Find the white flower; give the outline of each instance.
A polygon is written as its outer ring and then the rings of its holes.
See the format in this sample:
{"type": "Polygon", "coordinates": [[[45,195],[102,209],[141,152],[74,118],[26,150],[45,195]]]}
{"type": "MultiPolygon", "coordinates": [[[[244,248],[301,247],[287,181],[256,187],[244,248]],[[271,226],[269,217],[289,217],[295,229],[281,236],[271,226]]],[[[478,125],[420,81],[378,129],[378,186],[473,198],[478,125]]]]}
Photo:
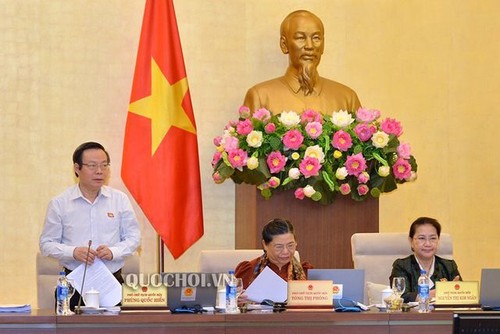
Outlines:
{"type": "Polygon", "coordinates": [[[350,113],[346,111],[342,110],[333,113],[331,117],[332,123],[337,126],[341,128],[344,128],[348,126],[355,121],[354,120],[354,119],[350,113]]]}
{"type": "Polygon", "coordinates": [[[347,176],[348,174],[347,169],[346,167],[342,167],[337,169],[335,175],[338,180],[344,180],[347,176]]]}
{"type": "Polygon", "coordinates": [[[324,159],[325,155],[323,152],[322,148],[318,145],[313,145],[315,146],[309,146],[306,150],[304,155],[306,156],[304,157],[312,157],[317,159],[320,163],[324,163],[324,159]]]}
{"type": "Polygon", "coordinates": [[[262,144],[263,135],[261,131],[257,131],[253,130],[247,136],[246,141],[250,147],[252,147],[256,148],[261,146],[262,144]]]}
{"type": "Polygon", "coordinates": [[[304,194],[305,196],[310,198],[311,197],[316,193],[316,192],[312,186],[311,185],[307,185],[303,188],[304,194]]]}
{"type": "Polygon", "coordinates": [[[288,112],[285,111],[281,113],[281,114],[278,118],[281,123],[288,129],[297,126],[300,122],[300,117],[296,112],[292,111],[288,111],[288,112]]]}
{"type": "Polygon", "coordinates": [[[253,157],[248,158],[247,161],[247,165],[248,169],[252,170],[256,169],[259,165],[259,162],[257,158],[252,156],[253,157]]]}
{"type": "Polygon", "coordinates": [[[373,133],[372,139],[371,139],[374,146],[378,148],[381,148],[386,147],[389,141],[389,135],[386,133],[382,131],[377,131],[374,135],[373,133]]]}
{"type": "Polygon", "coordinates": [[[288,176],[291,178],[296,180],[299,179],[299,178],[301,174],[299,169],[297,168],[291,168],[289,171],[288,176]]]}
{"type": "Polygon", "coordinates": [[[378,175],[382,176],[380,177],[385,177],[389,175],[390,171],[390,167],[388,166],[380,166],[378,169],[378,175]]]}

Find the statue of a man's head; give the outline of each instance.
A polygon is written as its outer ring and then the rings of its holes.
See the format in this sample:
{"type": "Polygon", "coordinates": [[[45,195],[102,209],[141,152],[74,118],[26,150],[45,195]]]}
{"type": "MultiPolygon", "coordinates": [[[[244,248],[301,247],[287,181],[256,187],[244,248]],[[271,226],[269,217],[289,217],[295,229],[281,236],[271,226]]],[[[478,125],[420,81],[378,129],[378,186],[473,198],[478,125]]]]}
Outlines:
{"type": "Polygon", "coordinates": [[[283,53],[289,55],[289,62],[291,67],[296,70],[300,84],[305,95],[311,94],[317,81],[317,68],[320,62],[324,49],[324,27],[322,22],[317,16],[310,12],[305,10],[299,10],[291,13],[282,21],[280,32],[280,47],[283,53]]]}

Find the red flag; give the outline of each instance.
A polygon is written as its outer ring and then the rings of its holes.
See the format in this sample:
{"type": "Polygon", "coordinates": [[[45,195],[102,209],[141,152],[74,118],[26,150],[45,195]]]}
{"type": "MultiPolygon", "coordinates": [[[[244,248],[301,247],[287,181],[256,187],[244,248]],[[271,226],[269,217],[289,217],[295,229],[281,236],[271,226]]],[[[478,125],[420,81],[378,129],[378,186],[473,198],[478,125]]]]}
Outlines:
{"type": "Polygon", "coordinates": [[[172,0],[147,0],[145,10],[126,124],[121,175],[125,184],[173,256],[176,259],[203,235],[203,222],[198,149],[196,128],[173,4],[172,0]]]}

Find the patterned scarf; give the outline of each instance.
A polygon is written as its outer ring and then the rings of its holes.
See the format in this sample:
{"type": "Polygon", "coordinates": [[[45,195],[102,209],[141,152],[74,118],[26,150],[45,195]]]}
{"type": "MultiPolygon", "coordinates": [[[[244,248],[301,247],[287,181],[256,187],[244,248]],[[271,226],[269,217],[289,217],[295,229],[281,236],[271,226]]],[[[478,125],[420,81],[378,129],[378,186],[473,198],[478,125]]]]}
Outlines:
{"type": "MultiPolygon", "coordinates": [[[[288,280],[306,280],[307,278],[305,273],[301,265],[294,256],[292,256],[291,265],[288,266],[288,280]]],[[[265,267],[271,263],[268,258],[266,251],[262,256],[260,260],[255,267],[253,276],[252,281],[263,271],[265,267]]]]}

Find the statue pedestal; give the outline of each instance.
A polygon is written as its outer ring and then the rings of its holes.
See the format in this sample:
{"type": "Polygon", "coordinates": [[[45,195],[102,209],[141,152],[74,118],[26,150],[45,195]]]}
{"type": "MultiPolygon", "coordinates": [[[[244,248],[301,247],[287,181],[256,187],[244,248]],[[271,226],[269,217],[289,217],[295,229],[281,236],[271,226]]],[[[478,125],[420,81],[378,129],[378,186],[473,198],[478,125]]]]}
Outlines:
{"type": "Polygon", "coordinates": [[[308,199],[300,200],[295,199],[293,191],[275,192],[269,200],[265,200],[255,186],[244,184],[236,184],[236,208],[235,243],[236,249],[245,249],[262,248],[262,239],[261,232],[264,225],[273,218],[284,218],[290,221],[294,226],[301,260],[310,262],[315,268],[353,268],[350,239],[353,234],[359,232],[379,232],[379,214],[378,199],[371,198],[359,203],[346,196],[337,196],[333,204],[325,206],[308,199]]]}

